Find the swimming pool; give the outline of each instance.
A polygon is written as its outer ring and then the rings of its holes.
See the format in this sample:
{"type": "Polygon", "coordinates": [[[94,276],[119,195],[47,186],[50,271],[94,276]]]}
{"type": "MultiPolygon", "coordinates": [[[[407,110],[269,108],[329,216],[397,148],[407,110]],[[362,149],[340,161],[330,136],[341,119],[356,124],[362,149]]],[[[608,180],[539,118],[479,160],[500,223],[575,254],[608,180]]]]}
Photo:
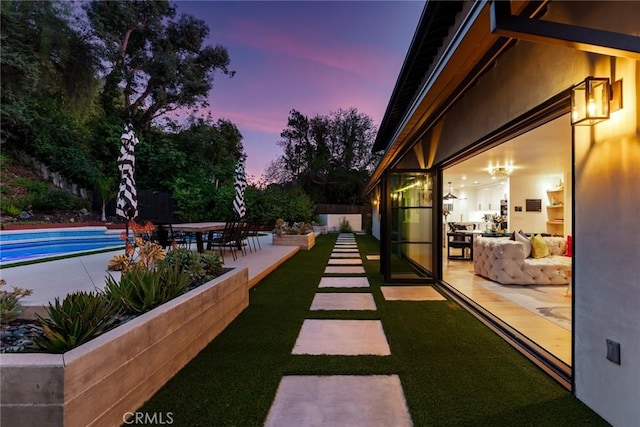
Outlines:
{"type": "Polygon", "coordinates": [[[0,265],[4,266],[23,261],[36,260],[44,260],[48,258],[66,255],[89,253],[101,250],[110,249],[116,250],[124,247],[124,243],[120,238],[121,230],[111,230],[100,227],[83,227],[65,228],[0,231],[0,265]]]}

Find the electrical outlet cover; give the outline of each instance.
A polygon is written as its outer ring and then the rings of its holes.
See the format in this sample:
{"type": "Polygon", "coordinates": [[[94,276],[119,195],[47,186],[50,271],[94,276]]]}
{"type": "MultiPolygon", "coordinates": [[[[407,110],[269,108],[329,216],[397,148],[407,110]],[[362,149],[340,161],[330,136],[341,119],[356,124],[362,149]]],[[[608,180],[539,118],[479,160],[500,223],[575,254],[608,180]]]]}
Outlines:
{"type": "Polygon", "coordinates": [[[606,339],[607,347],[607,359],[617,364],[621,364],[620,353],[620,344],[616,342],[609,339],[606,339]]]}

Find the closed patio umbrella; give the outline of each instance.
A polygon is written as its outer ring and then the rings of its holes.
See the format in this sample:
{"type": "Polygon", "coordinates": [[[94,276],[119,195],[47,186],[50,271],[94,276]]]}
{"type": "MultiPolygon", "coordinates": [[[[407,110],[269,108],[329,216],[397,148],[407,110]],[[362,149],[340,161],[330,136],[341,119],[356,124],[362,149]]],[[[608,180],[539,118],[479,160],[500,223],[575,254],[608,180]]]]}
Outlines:
{"type": "Polygon", "coordinates": [[[246,213],[246,208],[244,198],[244,194],[246,186],[246,180],[244,164],[244,159],[241,158],[238,163],[235,172],[235,197],[233,203],[233,209],[236,214],[238,218],[244,217],[246,213]]]}
{"type": "Polygon", "coordinates": [[[120,174],[120,181],[118,195],[116,203],[116,215],[128,222],[138,216],[137,194],[134,176],[135,170],[135,145],[137,145],[138,141],[133,130],[133,127],[130,123],[125,125],[124,132],[121,137],[121,148],[117,163],[120,174]]]}

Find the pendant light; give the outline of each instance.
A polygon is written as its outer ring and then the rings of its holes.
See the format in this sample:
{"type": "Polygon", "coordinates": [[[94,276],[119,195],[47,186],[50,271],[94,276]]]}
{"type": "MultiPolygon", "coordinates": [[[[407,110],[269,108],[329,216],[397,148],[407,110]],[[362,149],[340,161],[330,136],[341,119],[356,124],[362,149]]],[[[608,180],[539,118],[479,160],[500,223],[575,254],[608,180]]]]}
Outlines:
{"type": "Polygon", "coordinates": [[[453,183],[449,182],[448,181],[449,187],[449,191],[443,198],[444,200],[448,200],[457,199],[458,197],[453,194],[452,195],[451,184],[453,183]]]}

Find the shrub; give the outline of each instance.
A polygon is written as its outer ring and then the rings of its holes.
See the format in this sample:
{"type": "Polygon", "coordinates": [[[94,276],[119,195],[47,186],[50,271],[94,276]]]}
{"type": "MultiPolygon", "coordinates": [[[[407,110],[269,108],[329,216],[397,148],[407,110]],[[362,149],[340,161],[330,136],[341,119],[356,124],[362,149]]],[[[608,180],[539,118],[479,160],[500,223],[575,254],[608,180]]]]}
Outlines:
{"type": "Polygon", "coordinates": [[[178,266],[167,263],[159,263],[155,269],[147,269],[140,267],[135,267],[124,271],[119,282],[110,275],[106,280],[105,292],[128,314],[142,314],[184,293],[191,281],[188,273],[182,271],[178,266]]]}
{"type": "Polygon", "coordinates": [[[57,297],[52,305],[50,302],[47,311],[49,319],[36,315],[43,328],[42,335],[34,335],[34,342],[40,349],[54,353],[62,353],[87,342],[114,327],[119,320],[118,316],[119,312],[118,306],[101,292],[89,293],[81,291],[67,295],[62,302],[57,297]]]}
{"type": "Polygon", "coordinates": [[[188,274],[192,281],[201,281],[205,282],[214,278],[221,274],[223,269],[221,259],[218,253],[211,251],[203,253],[197,253],[185,248],[175,248],[167,253],[163,262],[170,265],[179,267],[180,269],[188,274]]]}
{"type": "Polygon", "coordinates": [[[312,230],[312,226],[310,224],[302,222],[298,223],[294,223],[290,225],[281,218],[276,221],[275,229],[272,231],[277,235],[301,235],[308,234],[312,230]]]}
{"type": "Polygon", "coordinates": [[[343,233],[349,233],[353,231],[351,226],[347,218],[345,217],[343,217],[340,222],[340,232],[343,233]]]}
{"type": "Polygon", "coordinates": [[[2,207],[2,211],[7,215],[13,217],[18,217],[22,211],[22,208],[17,206],[11,202],[5,202],[2,207]]]}
{"type": "MultiPolygon", "coordinates": [[[[22,312],[22,306],[20,303],[20,299],[33,293],[31,289],[24,289],[17,287],[13,287],[13,290],[10,292],[0,289],[0,323],[7,323],[19,317],[22,312]]],[[[0,279],[0,288],[6,285],[6,281],[4,279],[0,279]]]]}
{"type": "Polygon", "coordinates": [[[63,189],[51,189],[39,197],[35,198],[32,208],[45,211],[62,210],[71,210],[83,208],[83,202],[81,201],[68,191],[63,189]]]}
{"type": "Polygon", "coordinates": [[[114,256],[108,263],[108,270],[113,271],[124,271],[132,268],[139,267],[147,269],[153,268],[159,261],[163,260],[166,254],[164,248],[151,240],[155,229],[154,225],[150,221],[143,225],[131,220],[128,225],[134,235],[132,240],[126,232],[121,233],[120,238],[125,241],[125,254],[119,254],[114,256]]]}
{"type": "Polygon", "coordinates": [[[29,192],[38,195],[42,195],[46,193],[49,187],[46,183],[35,181],[25,177],[21,177],[14,180],[13,184],[26,188],[29,192]]]}
{"type": "Polygon", "coordinates": [[[223,272],[223,265],[222,260],[220,256],[217,252],[212,251],[208,251],[200,254],[200,262],[204,267],[207,276],[211,276],[210,280],[221,275],[223,272]]]}

